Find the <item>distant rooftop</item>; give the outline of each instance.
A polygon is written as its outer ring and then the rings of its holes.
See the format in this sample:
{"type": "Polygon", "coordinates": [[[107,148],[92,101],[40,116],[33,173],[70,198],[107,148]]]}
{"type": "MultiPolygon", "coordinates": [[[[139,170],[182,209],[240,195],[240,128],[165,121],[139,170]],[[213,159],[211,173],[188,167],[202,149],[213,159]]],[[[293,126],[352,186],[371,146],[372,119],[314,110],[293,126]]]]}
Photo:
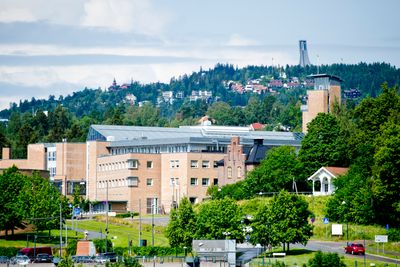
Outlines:
{"type": "Polygon", "coordinates": [[[320,78],[329,78],[330,80],[334,80],[339,82],[343,82],[343,81],[340,77],[328,74],[314,74],[312,75],[306,76],[313,79],[320,78]]]}
{"type": "Polygon", "coordinates": [[[92,125],[88,131],[87,141],[110,141],[112,146],[118,146],[131,144],[151,145],[163,143],[165,144],[169,143],[202,142],[209,142],[209,140],[220,141],[228,141],[234,136],[239,136],[243,142],[251,144],[254,139],[264,139],[264,144],[281,145],[292,145],[299,146],[304,136],[302,133],[264,131],[255,131],[248,127],[216,126],[182,126],[178,128],[158,127],[128,126],[102,125],[92,125]]]}

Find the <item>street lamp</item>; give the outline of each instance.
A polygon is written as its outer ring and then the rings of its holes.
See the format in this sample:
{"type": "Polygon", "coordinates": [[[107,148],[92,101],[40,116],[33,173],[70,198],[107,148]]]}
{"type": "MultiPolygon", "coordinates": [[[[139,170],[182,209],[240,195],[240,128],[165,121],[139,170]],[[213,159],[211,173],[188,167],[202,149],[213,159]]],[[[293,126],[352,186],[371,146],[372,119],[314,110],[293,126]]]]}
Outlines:
{"type": "Polygon", "coordinates": [[[346,221],[346,240],[348,244],[348,221],[347,214],[348,210],[346,201],[344,201],[343,200],[342,205],[344,205],[345,209],[345,212],[344,217],[346,221]]]}
{"type": "Polygon", "coordinates": [[[154,248],[154,233],[155,235],[154,230],[154,225],[155,227],[154,222],[154,210],[156,205],[154,203],[151,205],[152,221],[152,245],[154,248]]]}

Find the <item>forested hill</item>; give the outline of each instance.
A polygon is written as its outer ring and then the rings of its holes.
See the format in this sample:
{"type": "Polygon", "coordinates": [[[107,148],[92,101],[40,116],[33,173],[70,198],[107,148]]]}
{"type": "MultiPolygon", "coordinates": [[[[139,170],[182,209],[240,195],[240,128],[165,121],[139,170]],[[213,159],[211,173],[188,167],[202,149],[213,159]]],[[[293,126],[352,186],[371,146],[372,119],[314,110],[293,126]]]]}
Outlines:
{"type": "MultiPolygon", "coordinates": [[[[171,79],[169,84],[162,83],[142,84],[135,82],[130,82],[124,86],[107,91],[98,89],[84,89],[67,96],[62,96],[57,99],[50,95],[47,100],[39,100],[34,98],[16,103],[9,109],[0,111],[0,118],[9,118],[13,111],[23,112],[35,110],[53,110],[57,105],[61,104],[77,117],[90,114],[94,112],[104,113],[109,108],[127,101],[125,96],[132,94],[136,99],[136,103],[148,101],[154,105],[158,104],[157,100],[165,91],[180,92],[184,98],[177,98],[171,107],[160,106],[162,115],[171,119],[192,93],[199,90],[212,92],[212,96],[208,99],[208,104],[216,100],[228,103],[232,106],[246,106],[249,99],[255,93],[243,93],[231,89],[232,84],[246,86],[250,81],[257,80],[260,84],[273,89],[285,97],[280,96],[281,100],[293,96],[298,97],[305,90],[290,90],[281,86],[280,81],[284,84],[289,84],[292,89],[297,82],[302,83],[307,80],[307,75],[319,73],[325,73],[340,76],[343,80],[342,89],[358,89],[361,93],[361,98],[369,95],[373,97],[377,96],[381,90],[380,86],[386,81],[390,87],[400,83],[400,70],[386,63],[376,63],[372,64],[360,63],[356,65],[336,64],[318,66],[312,66],[304,68],[297,66],[276,67],[266,66],[250,66],[243,68],[236,68],[232,65],[217,64],[213,69],[203,70],[171,79]],[[274,83],[269,82],[274,79],[274,83]]],[[[261,97],[270,94],[266,91],[261,97]]],[[[303,89],[301,85],[296,89],[303,89]]],[[[173,101],[163,101],[169,103],[173,101]]]]}

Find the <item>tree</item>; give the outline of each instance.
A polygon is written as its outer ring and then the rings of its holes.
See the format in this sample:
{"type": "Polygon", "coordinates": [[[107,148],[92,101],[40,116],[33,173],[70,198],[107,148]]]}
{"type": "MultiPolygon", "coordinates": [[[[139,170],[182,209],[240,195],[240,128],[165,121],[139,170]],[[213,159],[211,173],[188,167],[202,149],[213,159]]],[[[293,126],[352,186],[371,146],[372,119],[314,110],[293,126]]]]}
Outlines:
{"type": "Polygon", "coordinates": [[[38,173],[34,172],[32,176],[28,176],[21,196],[23,200],[23,204],[21,207],[24,211],[25,219],[31,218],[28,221],[36,226],[36,230],[49,230],[58,228],[60,220],[60,201],[62,201],[61,195],[53,185],[45,178],[41,177],[38,173]]]}
{"type": "Polygon", "coordinates": [[[373,177],[372,184],[373,199],[374,199],[377,218],[382,224],[390,223],[399,226],[400,224],[400,196],[399,198],[400,179],[400,119],[392,120],[385,124],[381,129],[382,133],[375,141],[376,151],[374,155],[374,164],[372,168],[373,177]]]}
{"type": "MultiPolygon", "coordinates": [[[[266,212],[268,215],[257,214],[256,218],[260,219],[254,221],[255,228],[263,230],[263,227],[256,227],[260,225],[265,225],[267,229],[265,231],[268,235],[268,241],[274,245],[282,243],[284,252],[287,248],[289,252],[289,243],[299,243],[306,245],[307,242],[312,235],[313,226],[308,221],[312,213],[308,209],[308,203],[295,194],[291,194],[286,191],[282,190],[278,195],[274,196],[271,205],[268,209],[261,209],[260,212],[266,212]]],[[[261,233],[259,236],[263,236],[261,233]]]]}
{"type": "Polygon", "coordinates": [[[231,122],[233,120],[231,112],[232,110],[230,105],[224,102],[217,102],[213,104],[212,104],[207,111],[207,115],[214,121],[215,121],[217,125],[232,125],[231,122]]]}
{"type": "Polygon", "coordinates": [[[193,236],[196,228],[195,225],[196,218],[191,204],[187,197],[183,197],[177,209],[172,209],[170,215],[170,220],[165,232],[168,239],[171,247],[185,247],[190,248],[192,245],[193,236]]]}
{"type": "Polygon", "coordinates": [[[308,125],[308,132],[302,141],[300,150],[299,151],[299,158],[304,166],[304,174],[306,178],[323,166],[333,166],[342,167],[346,166],[347,160],[346,150],[347,148],[340,138],[341,131],[339,123],[335,116],[331,114],[319,113],[316,118],[311,121],[308,125]]]}
{"type": "Polygon", "coordinates": [[[6,169],[0,176],[0,229],[5,230],[6,236],[11,229],[13,235],[15,229],[24,227],[23,219],[25,214],[23,209],[20,208],[23,206],[23,200],[21,197],[22,192],[28,176],[26,176],[20,173],[17,167],[13,166],[13,167],[6,169]]]}
{"type": "Polygon", "coordinates": [[[275,147],[268,151],[266,156],[258,167],[249,172],[244,183],[245,188],[244,191],[248,193],[247,197],[252,197],[260,192],[278,192],[283,189],[288,190],[293,190],[293,181],[297,181],[301,182],[302,180],[297,178],[301,168],[301,165],[299,161],[294,147],[288,146],[282,146],[280,147],[275,147]]]}
{"type": "Polygon", "coordinates": [[[2,148],[7,147],[9,147],[9,142],[6,136],[5,129],[1,123],[0,125],[0,157],[2,157],[2,148]]]}
{"type": "Polygon", "coordinates": [[[243,215],[239,207],[234,200],[227,198],[220,200],[213,200],[203,203],[199,208],[196,224],[196,230],[194,238],[199,239],[235,239],[239,242],[245,239],[241,227],[241,222],[243,215]]]}
{"type": "Polygon", "coordinates": [[[270,244],[274,244],[272,239],[270,235],[270,220],[268,216],[269,216],[269,207],[266,205],[263,205],[259,206],[258,210],[251,225],[252,228],[251,237],[250,241],[254,244],[259,244],[265,248],[266,246],[270,244]]]}

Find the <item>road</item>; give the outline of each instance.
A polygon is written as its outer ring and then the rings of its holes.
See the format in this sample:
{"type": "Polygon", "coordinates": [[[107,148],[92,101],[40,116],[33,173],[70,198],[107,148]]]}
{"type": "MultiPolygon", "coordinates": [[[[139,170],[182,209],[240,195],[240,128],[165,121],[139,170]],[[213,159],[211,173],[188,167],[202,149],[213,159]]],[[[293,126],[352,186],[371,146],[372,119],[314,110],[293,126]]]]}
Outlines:
{"type": "MultiPolygon", "coordinates": [[[[361,261],[363,260],[364,256],[360,255],[357,255],[345,254],[344,249],[345,244],[342,242],[317,241],[309,241],[306,246],[304,246],[300,244],[291,244],[291,247],[306,249],[314,251],[320,251],[324,252],[337,253],[340,255],[346,255],[347,257],[351,257],[357,259],[361,261]]],[[[400,261],[398,260],[382,256],[381,256],[368,253],[364,257],[369,260],[374,260],[389,263],[400,263],[400,261]]]]}

